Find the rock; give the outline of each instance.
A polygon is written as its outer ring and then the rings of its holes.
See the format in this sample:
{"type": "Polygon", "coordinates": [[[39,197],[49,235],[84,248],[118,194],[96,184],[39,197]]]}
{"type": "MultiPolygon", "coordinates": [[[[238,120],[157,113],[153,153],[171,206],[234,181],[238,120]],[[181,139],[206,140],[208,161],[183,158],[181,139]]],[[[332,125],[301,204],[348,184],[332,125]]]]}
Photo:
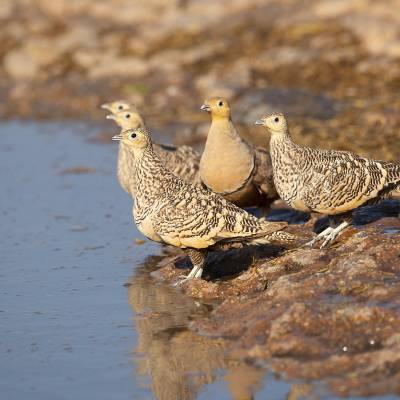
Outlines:
{"type": "Polygon", "coordinates": [[[97,52],[85,56],[83,52],[76,60],[83,65],[90,66],[88,73],[88,77],[91,79],[97,79],[107,77],[115,77],[119,78],[128,77],[139,77],[149,72],[149,67],[145,61],[135,57],[126,57],[118,56],[112,53],[103,53],[97,52]]]}
{"type": "Polygon", "coordinates": [[[93,27],[87,25],[81,24],[74,24],[64,33],[57,36],[54,40],[54,45],[59,51],[64,52],[70,52],[74,50],[79,49],[83,51],[82,49],[88,49],[97,47],[99,43],[97,34],[93,27]]]}
{"type": "Polygon", "coordinates": [[[12,0],[4,0],[0,2],[0,20],[5,20],[11,17],[14,9],[13,4],[14,6],[14,1],[12,0]]]}
{"type": "Polygon", "coordinates": [[[43,39],[31,39],[26,42],[23,47],[12,50],[5,56],[4,63],[4,67],[8,75],[16,79],[33,79],[45,68],[53,64],[58,60],[59,52],[54,48],[53,43],[49,40],[41,38],[43,39]]]}
{"type": "Polygon", "coordinates": [[[272,48],[260,54],[254,62],[254,68],[258,70],[271,69],[277,68],[283,65],[296,64],[300,65],[314,60],[319,56],[318,52],[312,49],[308,49],[306,50],[300,47],[279,46],[281,47],[272,48]]]}
{"type": "MultiPolygon", "coordinates": [[[[399,202],[390,201],[361,213],[357,218],[361,224],[368,220],[367,214],[375,214],[379,218],[371,223],[347,230],[335,245],[327,250],[295,248],[287,252],[253,256],[250,265],[232,276],[230,258],[235,259],[237,264],[246,265],[243,253],[227,252],[208,260],[205,276],[212,281],[190,282],[182,288],[187,295],[206,300],[223,300],[208,317],[198,319],[192,322],[191,328],[206,335],[230,338],[232,353],[242,358],[266,363],[273,372],[279,373],[291,380],[324,380],[336,395],[356,395],[361,396],[394,392],[400,389],[394,376],[400,377],[400,365],[397,360],[399,340],[397,333],[400,328],[400,237],[394,229],[400,226],[399,218],[382,216],[398,211],[399,202]],[[231,277],[220,281],[213,278],[214,267],[231,277]],[[371,373],[376,377],[371,385],[371,373]]],[[[176,277],[173,267],[164,267],[158,272],[165,277],[172,273],[176,277]]],[[[302,229],[306,233],[312,226],[295,226],[296,232],[302,229]]]]}
{"type": "Polygon", "coordinates": [[[15,79],[32,79],[38,75],[39,70],[40,66],[33,60],[31,59],[23,49],[17,49],[8,53],[5,57],[3,63],[4,68],[7,74],[11,77],[15,79]]]}

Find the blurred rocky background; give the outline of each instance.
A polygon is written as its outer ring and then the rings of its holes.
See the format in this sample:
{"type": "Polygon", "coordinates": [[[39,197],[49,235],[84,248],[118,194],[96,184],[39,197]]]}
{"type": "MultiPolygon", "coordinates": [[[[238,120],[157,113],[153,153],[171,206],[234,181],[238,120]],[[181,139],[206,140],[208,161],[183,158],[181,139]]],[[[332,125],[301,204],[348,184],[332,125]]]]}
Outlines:
{"type": "Polygon", "coordinates": [[[208,125],[208,117],[198,110],[205,97],[216,94],[227,96],[232,102],[234,120],[241,125],[244,136],[251,134],[255,142],[266,143],[261,129],[251,125],[262,114],[273,109],[288,112],[293,135],[303,143],[354,150],[377,158],[400,159],[400,149],[398,135],[400,124],[400,0],[346,0],[134,0],[0,0],[0,117],[5,118],[53,118],[101,119],[105,117],[98,106],[103,102],[125,97],[143,107],[150,126],[181,132],[175,140],[180,142],[203,139],[208,125]]]}

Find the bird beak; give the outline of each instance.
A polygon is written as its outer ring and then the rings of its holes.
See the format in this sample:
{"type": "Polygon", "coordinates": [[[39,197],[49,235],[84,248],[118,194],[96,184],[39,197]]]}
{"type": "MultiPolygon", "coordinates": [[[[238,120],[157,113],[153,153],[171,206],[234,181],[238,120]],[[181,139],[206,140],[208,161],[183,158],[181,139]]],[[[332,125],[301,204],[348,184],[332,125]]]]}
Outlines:
{"type": "Polygon", "coordinates": [[[264,125],[264,121],[261,119],[260,119],[254,122],[256,123],[253,124],[258,125],[264,125]]]}
{"type": "Polygon", "coordinates": [[[211,107],[207,104],[203,104],[200,108],[200,110],[205,111],[210,111],[211,107]]]}
{"type": "Polygon", "coordinates": [[[121,141],[123,139],[122,134],[119,134],[112,137],[113,142],[114,141],[121,141]]]}
{"type": "Polygon", "coordinates": [[[105,110],[111,111],[111,105],[108,103],[104,103],[106,104],[102,104],[101,107],[103,109],[107,109],[105,110]]]}
{"type": "Polygon", "coordinates": [[[107,114],[106,119],[110,119],[114,120],[117,118],[112,114],[109,115],[108,116],[107,114]]]}

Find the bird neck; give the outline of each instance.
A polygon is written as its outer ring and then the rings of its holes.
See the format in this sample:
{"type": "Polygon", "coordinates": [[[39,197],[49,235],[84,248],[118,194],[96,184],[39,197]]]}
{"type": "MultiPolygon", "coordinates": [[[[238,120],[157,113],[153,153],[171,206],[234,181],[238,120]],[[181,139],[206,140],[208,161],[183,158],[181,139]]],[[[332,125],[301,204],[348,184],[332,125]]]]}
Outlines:
{"type": "Polygon", "coordinates": [[[137,119],[139,120],[133,120],[125,121],[121,123],[119,123],[119,125],[122,131],[129,130],[127,129],[132,129],[145,128],[144,121],[141,119],[137,119]]]}
{"type": "Polygon", "coordinates": [[[293,155],[298,153],[299,146],[295,143],[293,141],[287,128],[285,131],[277,132],[271,132],[270,149],[272,160],[273,166],[275,170],[274,164],[278,162],[278,160],[284,161],[289,165],[296,165],[301,168],[301,157],[293,156],[293,155]],[[297,164],[300,162],[299,166],[297,164]]]}
{"type": "Polygon", "coordinates": [[[153,147],[150,145],[142,149],[135,149],[134,154],[135,163],[134,168],[135,180],[137,188],[137,192],[136,196],[142,203],[144,202],[148,203],[153,201],[156,197],[165,191],[165,182],[168,177],[169,173],[162,164],[157,154],[153,151],[153,147]]]}
{"type": "Polygon", "coordinates": [[[274,143],[281,143],[283,142],[289,144],[293,144],[294,146],[294,143],[292,139],[288,129],[286,128],[285,130],[279,131],[272,131],[271,134],[271,144],[274,143]]]}
{"type": "Polygon", "coordinates": [[[237,132],[235,127],[232,121],[229,117],[213,117],[207,140],[206,147],[209,142],[214,145],[217,141],[220,144],[227,144],[229,147],[229,144],[233,143],[237,146],[240,145],[244,147],[248,147],[247,143],[241,138],[237,132]]]}

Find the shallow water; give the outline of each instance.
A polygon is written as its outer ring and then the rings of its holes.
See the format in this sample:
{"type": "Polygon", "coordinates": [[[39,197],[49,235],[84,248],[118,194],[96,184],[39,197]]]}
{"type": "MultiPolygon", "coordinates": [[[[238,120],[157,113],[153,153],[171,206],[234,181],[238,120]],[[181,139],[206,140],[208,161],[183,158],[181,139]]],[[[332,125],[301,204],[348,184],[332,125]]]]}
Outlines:
{"type": "Polygon", "coordinates": [[[226,358],[226,344],[222,339],[202,337],[186,329],[192,318],[210,312],[210,307],[187,298],[178,291],[151,276],[162,250],[159,245],[146,241],[141,246],[133,241],[141,237],[131,220],[131,200],[120,188],[115,178],[116,145],[95,144],[91,140],[101,128],[82,124],[26,123],[13,122],[1,125],[0,162],[1,195],[0,254],[0,388],[1,398],[12,400],[25,398],[36,399],[183,399],[280,399],[295,395],[297,384],[281,381],[264,369],[226,358]]]}
{"type": "MultiPolygon", "coordinates": [[[[2,187],[1,203],[0,332],[0,391],[4,399],[63,399],[78,398],[117,399],[178,398],[207,398],[210,391],[220,398],[229,398],[224,369],[226,365],[222,344],[187,331],[186,326],[193,313],[207,312],[207,308],[183,297],[180,293],[155,281],[150,275],[155,259],[147,256],[160,254],[160,246],[147,241],[142,245],[135,244],[133,239],[142,238],[131,221],[131,200],[120,188],[114,176],[115,168],[116,146],[90,143],[91,134],[96,135],[96,127],[86,127],[80,124],[16,123],[1,124],[0,172],[2,187]],[[182,356],[186,357],[187,364],[182,363],[182,356]],[[201,351],[205,357],[196,357],[201,351]]],[[[288,391],[284,383],[282,391],[288,391]]]]}

